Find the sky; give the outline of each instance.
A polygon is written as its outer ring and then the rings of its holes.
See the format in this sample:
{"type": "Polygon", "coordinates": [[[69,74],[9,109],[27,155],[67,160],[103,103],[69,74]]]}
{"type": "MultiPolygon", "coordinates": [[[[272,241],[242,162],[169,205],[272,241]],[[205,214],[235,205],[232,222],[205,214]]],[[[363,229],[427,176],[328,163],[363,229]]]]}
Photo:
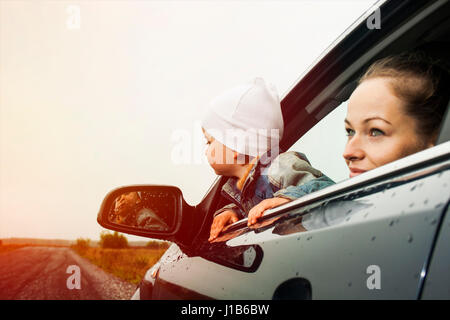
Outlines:
{"type": "MultiPolygon", "coordinates": [[[[347,1],[215,1],[10,1],[0,0],[0,238],[17,237],[57,239],[98,238],[102,229],[95,220],[101,203],[107,192],[120,186],[139,184],[161,184],[179,186],[187,203],[196,205],[217,177],[204,158],[204,143],[199,123],[207,103],[223,91],[259,76],[274,84],[282,98],[296,82],[301,75],[329,45],[375,2],[359,0],[347,1]],[[176,152],[180,134],[187,138],[183,158],[179,158],[176,152]]],[[[297,146],[312,153],[310,160],[321,169],[329,161],[329,156],[317,148],[316,140],[306,137],[297,146]]],[[[343,120],[345,107],[335,112],[340,126],[320,123],[316,129],[325,138],[338,132],[344,140],[343,120]]],[[[338,180],[347,174],[341,155],[337,154],[335,164],[325,173],[338,180]]],[[[337,145],[337,153],[343,148],[342,143],[337,145]]],[[[128,236],[132,241],[143,238],[128,236]]]]}

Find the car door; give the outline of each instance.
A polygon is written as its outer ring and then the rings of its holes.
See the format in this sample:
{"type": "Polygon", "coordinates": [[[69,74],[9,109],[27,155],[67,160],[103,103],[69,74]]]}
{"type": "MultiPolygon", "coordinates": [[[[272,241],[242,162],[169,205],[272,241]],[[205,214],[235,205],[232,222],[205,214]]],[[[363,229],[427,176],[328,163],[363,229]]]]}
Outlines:
{"type": "Polygon", "coordinates": [[[180,252],[169,262],[161,266],[157,281],[160,285],[157,294],[159,298],[271,299],[275,298],[292,299],[301,298],[326,299],[418,299],[427,271],[427,261],[432,250],[437,229],[449,199],[450,163],[450,145],[447,143],[425,153],[406,158],[354,180],[351,184],[341,183],[274,210],[253,230],[242,225],[232,230],[216,243],[209,244],[206,239],[198,256],[188,256],[180,252]]]}
{"type": "MultiPolygon", "coordinates": [[[[435,236],[450,194],[447,182],[450,177],[448,157],[446,161],[424,166],[419,169],[409,171],[391,178],[382,178],[363,187],[354,186],[349,191],[313,204],[311,209],[300,208],[297,215],[308,212],[303,218],[301,224],[307,231],[298,230],[299,221],[295,219],[296,215],[275,227],[273,233],[289,237],[291,241],[278,239],[278,243],[289,243],[283,246],[283,252],[274,250],[274,260],[280,260],[284,256],[298,256],[297,261],[284,268],[284,273],[295,272],[297,277],[305,279],[310,285],[312,299],[418,299],[426,274],[428,257],[432,250],[435,236]]],[[[286,297],[290,297],[293,293],[286,290],[286,297]]],[[[284,282],[280,277],[277,282],[284,282]]]]}
{"type": "Polygon", "coordinates": [[[450,300],[450,216],[448,204],[447,205],[446,211],[445,215],[441,221],[439,234],[437,238],[435,248],[430,257],[430,265],[425,281],[421,297],[420,298],[425,300],[432,299],[441,299],[450,300]]]}

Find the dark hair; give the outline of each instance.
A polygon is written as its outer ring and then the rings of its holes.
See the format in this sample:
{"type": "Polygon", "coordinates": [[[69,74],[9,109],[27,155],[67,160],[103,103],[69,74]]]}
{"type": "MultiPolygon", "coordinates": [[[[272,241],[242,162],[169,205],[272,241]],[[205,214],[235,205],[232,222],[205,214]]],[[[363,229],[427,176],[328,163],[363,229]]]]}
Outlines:
{"type": "Polygon", "coordinates": [[[416,120],[418,134],[422,136],[426,139],[435,138],[439,130],[450,99],[450,93],[449,68],[443,60],[433,59],[424,52],[420,51],[415,51],[387,57],[377,61],[370,66],[364,75],[360,78],[359,83],[372,78],[383,77],[390,78],[390,83],[394,94],[405,103],[405,112],[416,120]]]}

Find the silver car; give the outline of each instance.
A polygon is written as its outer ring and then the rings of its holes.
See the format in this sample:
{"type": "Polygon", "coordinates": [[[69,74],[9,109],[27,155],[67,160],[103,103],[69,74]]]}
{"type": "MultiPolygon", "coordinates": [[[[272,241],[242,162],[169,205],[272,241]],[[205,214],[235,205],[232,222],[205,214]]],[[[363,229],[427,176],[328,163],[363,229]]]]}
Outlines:
{"type": "MultiPolygon", "coordinates": [[[[173,186],[144,185],[121,187],[110,192],[104,199],[98,217],[99,224],[106,228],[140,236],[171,241],[172,245],[161,258],[146,274],[133,298],[140,299],[450,299],[450,215],[448,208],[450,193],[450,119],[447,108],[447,114],[436,146],[393,162],[267,211],[256,228],[248,228],[246,219],[236,222],[221,235],[222,241],[210,243],[208,239],[214,212],[228,202],[219,194],[226,178],[218,177],[198,205],[190,206],[184,201],[181,190],[173,186]],[[145,226],[116,223],[114,209],[115,201],[122,193],[136,192],[150,204],[154,216],[145,226]],[[305,230],[299,222],[308,218],[313,228],[305,230]]],[[[318,123],[326,120],[334,110],[343,106],[356,86],[356,80],[373,61],[385,56],[426,45],[438,48],[436,52],[449,62],[450,16],[450,1],[415,1],[381,1],[364,14],[329,47],[283,98],[281,103],[285,122],[285,133],[280,147],[282,151],[287,151],[318,123]]]]}

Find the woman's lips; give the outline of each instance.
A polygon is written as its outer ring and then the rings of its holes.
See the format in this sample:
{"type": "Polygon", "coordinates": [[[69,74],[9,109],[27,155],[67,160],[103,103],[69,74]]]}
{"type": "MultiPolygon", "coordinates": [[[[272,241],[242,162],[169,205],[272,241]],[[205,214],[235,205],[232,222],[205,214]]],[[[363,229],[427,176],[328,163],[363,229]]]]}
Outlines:
{"type": "Polygon", "coordinates": [[[349,169],[350,171],[350,178],[351,178],[360,174],[366,172],[366,170],[355,168],[350,167],[349,169]]]}

